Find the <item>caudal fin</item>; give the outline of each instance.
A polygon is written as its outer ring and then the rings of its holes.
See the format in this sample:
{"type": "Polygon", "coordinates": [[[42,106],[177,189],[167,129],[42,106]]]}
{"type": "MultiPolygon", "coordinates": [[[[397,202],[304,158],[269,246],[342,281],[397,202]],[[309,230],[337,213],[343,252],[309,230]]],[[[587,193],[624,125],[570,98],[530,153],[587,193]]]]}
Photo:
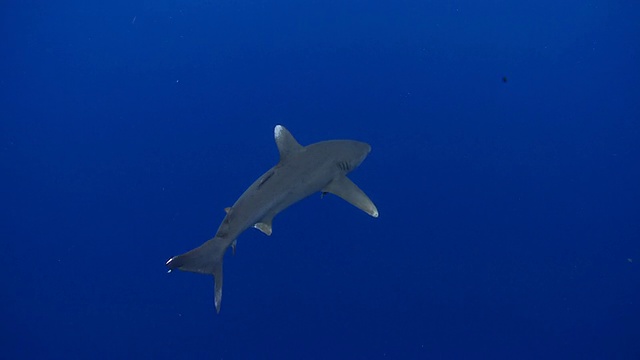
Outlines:
{"type": "Polygon", "coordinates": [[[200,246],[184,254],[173,257],[166,262],[166,266],[171,270],[177,269],[186,271],[213,275],[215,283],[214,296],[214,303],[216,308],[216,312],[219,313],[221,304],[223,280],[223,261],[224,253],[229,244],[220,238],[213,238],[200,246]]]}
{"type": "Polygon", "coordinates": [[[223,266],[222,260],[217,263],[215,267],[213,277],[214,275],[214,304],[216,309],[216,313],[220,313],[222,293],[223,279],[223,266]]]}

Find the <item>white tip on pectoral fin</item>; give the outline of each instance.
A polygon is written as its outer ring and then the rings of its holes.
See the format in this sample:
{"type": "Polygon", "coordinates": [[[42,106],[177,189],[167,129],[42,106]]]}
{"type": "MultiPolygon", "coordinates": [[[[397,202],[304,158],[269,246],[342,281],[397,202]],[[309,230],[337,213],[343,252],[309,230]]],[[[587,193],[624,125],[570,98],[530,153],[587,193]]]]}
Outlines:
{"type": "Polygon", "coordinates": [[[379,213],[376,207],[368,197],[358,186],[345,176],[340,176],[328,184],[322,191],[325,192],[331,193],[340,197],[351,204],[362,210],[373,217],[378,217],[379,213]]]}

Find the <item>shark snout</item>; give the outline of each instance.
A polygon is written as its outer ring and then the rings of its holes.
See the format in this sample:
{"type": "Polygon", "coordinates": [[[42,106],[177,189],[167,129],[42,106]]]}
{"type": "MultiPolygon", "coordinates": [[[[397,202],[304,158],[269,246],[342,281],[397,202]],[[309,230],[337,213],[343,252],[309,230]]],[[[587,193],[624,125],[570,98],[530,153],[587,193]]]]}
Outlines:
{"type": "Polygon", "coordinates": [[[356,149],[355,154],[357,154],[357,157],[355,163],[356,166],[360,165],[368,155],[369,154],[371,150],[371,146],[369,144],[362,142],[355,142],[354,140],[354,146],[356,149]]]}

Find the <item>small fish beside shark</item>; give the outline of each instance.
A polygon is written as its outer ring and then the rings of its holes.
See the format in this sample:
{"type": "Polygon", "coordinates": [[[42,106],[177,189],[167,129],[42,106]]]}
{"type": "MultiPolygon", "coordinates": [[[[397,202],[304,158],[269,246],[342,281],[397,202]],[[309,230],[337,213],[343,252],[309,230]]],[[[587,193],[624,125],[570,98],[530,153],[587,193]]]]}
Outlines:
{"type": "Polygon", "coordinates": [[[324,141],[305,146],[300,145],[288,130],[281,125],[277,125],[274,130],[275,141],[280,155],[280,162],[257,179],[230,208],[225,209],[227,213],[213,238],[186,253],[173,257],[165,263],[169,270],[177,269],[186,271],[213,275],[215,284],[214,301],[216,312],[220,313],[223,283],[223,260],[226,250],[230,247],[235,255],[236,240],[240,234],[250,227],[254,227],[267,235],[272,235],[272,219],[284,209],[316,192],[335,194],[373,217],[378,217],[379,213],[376,207],[366,194],[345,176],[361,164],[372,148],[367,143],[350,140],[336,140],[324,141]]]}

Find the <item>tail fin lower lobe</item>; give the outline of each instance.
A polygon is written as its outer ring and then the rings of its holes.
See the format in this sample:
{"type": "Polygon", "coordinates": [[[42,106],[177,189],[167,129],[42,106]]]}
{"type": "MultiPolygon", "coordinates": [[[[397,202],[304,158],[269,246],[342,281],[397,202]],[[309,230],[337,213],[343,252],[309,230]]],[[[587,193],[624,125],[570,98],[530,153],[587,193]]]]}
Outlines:
{"type": "Polygon", "coordinates": [[[224,254],[230,243],[222,238],[214,237],[198,247],[186,253],[174,257],[168,260],[166,265],[170,270],[177,269],[186,271],[213,275],[215,283],[214,298],[214,303],[216,308],[216,312],[219,313],[220,309],[222,295],[223,275],[223,260],[224,254]]]}

